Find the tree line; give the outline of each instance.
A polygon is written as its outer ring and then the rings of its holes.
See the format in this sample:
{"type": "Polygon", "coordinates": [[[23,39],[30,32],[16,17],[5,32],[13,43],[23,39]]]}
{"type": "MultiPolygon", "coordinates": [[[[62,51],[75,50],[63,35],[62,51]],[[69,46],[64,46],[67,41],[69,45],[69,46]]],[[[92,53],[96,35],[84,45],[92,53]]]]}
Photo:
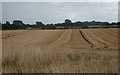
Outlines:
{"type": "Polygon", "coordinates": [[[10,30],[25,29],[29,29],[29,28],[33,29],[37,28],[35,29],[53,29],[60,28],[58,29],[65,28],[63,29],[67,28],[72,27],[70,28],[75,27],[88,28],[88,26],[93,26],[100,25],[98,26],[111,25],[120,25],[120,22],[115,23],[115,22],[110,23],[108,22],[104,22],[96,21],[98,22],[94,21],[89,22],[87,21],[83,22],[79,21],[74,22],[70,21],[72,20],[66,19],[65,20],[63,23],[49,24],[43,24],[42,22],[38,22],[37,20],[36,24],[25,24],[20,20],[14,20],[12,24],[11,25],[9,21],[6,21],[6,23],[2,24],[2,30],[10,30]]]}

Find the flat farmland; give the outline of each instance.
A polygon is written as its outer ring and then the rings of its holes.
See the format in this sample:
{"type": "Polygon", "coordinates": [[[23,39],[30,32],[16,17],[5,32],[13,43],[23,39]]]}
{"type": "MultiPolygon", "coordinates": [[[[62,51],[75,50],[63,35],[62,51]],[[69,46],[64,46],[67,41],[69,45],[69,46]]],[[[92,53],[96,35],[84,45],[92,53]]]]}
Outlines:
{"type": "Polygon", "coordinates": [[[8,30],[2,31],[2,55],[3,53],[2,60],[2,65],[3,73],[117,73],[118,71],[118,29],[116,28],[111,28],[107,29],[76,29],[48,30],[8,30]]]}

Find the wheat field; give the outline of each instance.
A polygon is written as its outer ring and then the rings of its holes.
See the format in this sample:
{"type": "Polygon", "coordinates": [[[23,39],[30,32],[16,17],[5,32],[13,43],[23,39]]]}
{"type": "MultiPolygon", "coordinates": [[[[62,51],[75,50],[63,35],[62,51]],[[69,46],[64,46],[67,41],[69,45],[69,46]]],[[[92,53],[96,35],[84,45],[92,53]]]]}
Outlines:
{"type": "Polygon", "coordinates": [[[6,30],[2,31],[2,55],[3,53],[2,60],[2,69],[3,73],[118,73],[118,28],[109,28],[105,29],[72,29],[52,30],[6,30]]]}

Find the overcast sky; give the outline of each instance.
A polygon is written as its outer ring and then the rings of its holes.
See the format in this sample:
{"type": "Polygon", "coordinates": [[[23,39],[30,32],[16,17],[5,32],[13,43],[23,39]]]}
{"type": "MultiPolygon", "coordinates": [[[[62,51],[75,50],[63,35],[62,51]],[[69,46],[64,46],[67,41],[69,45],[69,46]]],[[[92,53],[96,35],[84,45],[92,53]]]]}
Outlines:
{"type": "Polygon", "coordinates": [[[64,22],[65,19],[69,19],[73,21],[73,22],[78,21],[93,21],[93,20],[97,21],[101,21],[116,22],[118,21],[118,3],[116,2],[3,2],[2,5],[2,22],[10,21],[12,23],[13,20],[22,20],[24,23],[28,23],[32,24],[36,22],[36,21],[40,21],[46,24],[47,23],[59,23],[64,22]]]}

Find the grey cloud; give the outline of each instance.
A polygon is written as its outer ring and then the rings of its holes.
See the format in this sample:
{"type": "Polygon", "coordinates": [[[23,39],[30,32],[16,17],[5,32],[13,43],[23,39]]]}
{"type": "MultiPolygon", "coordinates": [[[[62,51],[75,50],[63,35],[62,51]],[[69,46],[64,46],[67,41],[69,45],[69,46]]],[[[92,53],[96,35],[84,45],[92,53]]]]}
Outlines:
{"type": "Polygon", "coordinates": [[[3,11],[3,22],[5,22],[7,20],[11,22],[12,24],[12,20],[16,19],[20,19],[24,21],[26,23],[35,23],[35,21],[42,21],[44,23],[52,23],[63,22],[64,20],[64,19],[68,18],[72,20],[72,21],[76,21],[80,20],[83,21],[87,20],[89,21],[93,20],[102,21],[107,21],[111,22],[113,21],[117,21],[118,13],[117,15],[118,9],[117,2],[100,2],[102,3],[94,2],[4,2],[2,8],[3,8],[2,13],[3,11]]]}

